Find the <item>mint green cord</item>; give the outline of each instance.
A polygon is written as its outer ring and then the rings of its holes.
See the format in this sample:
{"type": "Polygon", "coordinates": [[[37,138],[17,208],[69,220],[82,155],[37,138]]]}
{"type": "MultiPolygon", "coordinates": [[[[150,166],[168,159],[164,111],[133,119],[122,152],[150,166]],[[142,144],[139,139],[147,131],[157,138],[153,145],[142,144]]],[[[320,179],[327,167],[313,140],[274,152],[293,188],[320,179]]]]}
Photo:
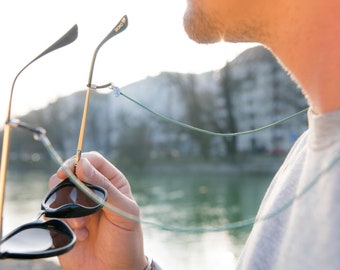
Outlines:
{"type": "MultiPolygon", "coordinates": [[[[309,184],[304,187],[300,193],[296,194],[280,207],[271,212],[266,215],[221,225],[222,226],[200,227],[180,227],[158,222],[143,220],[138,217],[131,215],[130,214],[120,210],[107,202],[103,202],[100,198],[87,191],[86,187],[75,177],[71,171],[64,167],[62,160],[50,142],[45,134],[38,134],[38,138],[43,144],[54,161],[62,167],[76,186],[82,190],[90,197],[99,203],[101,203],[111,211],[128,219],[141,223],[158,227],[159,229],[176,232],[195,233],[200,233],[218,231],[228,231],[245,227],[263,221],[273,218],[286,210],[297,200],[302,197],[318,183],[323,175],[329,172],[340,160],[340,156],[338,156],[322,171],[312,179],[309,184]]],[[[281,120],[266,126],[249,131],[243,132],[225,134],[212,132],[197,128],[191,126],[169,118],[155,112],[124,94],[119,93],[131,101],[166,121],[191,129],[211,135],[226,136],[235,136],[247,134],[263,130],[288,120],[306,111],[308,109],[305,109],[281,120]]]]}
{"type": "Polygon", "coordinates": [[[280,207],[271,212],[266,215],[230,223],[219,226],[203,227],[180,227],[158,222],[143,220],[124,211],[118,209],[108,202],[104,202],[98,197],[90,191],[88,189],[80,180],[78,180],[68,168],[64,166],[63,161],[54,148],[45,134],[38,134],[37,137],[41,141],[53,160],[63,168],[73,183],[92,199],[97,202],[103,204],[111,211],[130,220],[148,225],[154,226],[167,231],[191,233],[198,233],[222,231],[228,231],[242,228],[263,221],[273,218],[286,210],[296,201],[305,195],[320,181],[321,177],[330,171],[340,160],[340,155],[336,156],[332,162],[322,171],[313,178],[308,185],[303,188],[301,192],[296,194],[280,207]]]}
{"type": "Polygon", "coordinates": [[[256,133],[275,126],[287,121],[295,117],[304,113],[309,109],[307,108],[306,108],[300,111],[282,119],[265,126],[251,130],[233,133],[222,133],[214,132],[195,127],[176,120],[172,119],[154,111],[149,108],[141,103],[121,92],[120,91],[120,95],[124,97],[134,103],[140,107],[153,114],[165,121],[185,128],[209,135],[216,136],[229,137],[234,136],[238,136],[256,133]]]}
{"type": "MultiPolygon", "coordinates": [[[[273,218],[288,208],[298,199],[307,193],[320,179],[322,175],[326,173],[339,161],[339,157],[334,160],[327,168],[318,175],[298,194],[297,194],[292,198],[287,200],[286,204],[272,212],[264,216],[260,217],[247,219],[219,226],[205,227],[195,227],[187,228],[174,226],[169,224],[165,224],[157,222],[142,220],[138,217],[130,215],[130,214],[120,210],[107,202],[103,202],[98,198],[92,194],[87,192],[86,188],[68,169],[63,166],[63,161],[55,150],[45,134],[41,134],[39,138],[56,163],[63,167],[73,183],[86,193],[90,197],[94,200],[102,204],[113,212],[133,221],[155,226],[163,230],[177,232],[194,233],[198,233],[218,231],[226,231],[243,228],[243,227],[250,226],[256,223],[273,218]]],[[[280,124],[306,112],[308,108],[302,110],[278,121],[262,127],[247,131],[232,133],[219,133],[206,130],[189,125],[170,118],[163,115],[152,110],[146,106],[119,91],[118,97],[121,95],[140,107],[166,121],[173,124],[192,130],[209,135],[216,136],[222,136],[226,137],[231,136],[237,136],[255,133],[280,124]]]]}

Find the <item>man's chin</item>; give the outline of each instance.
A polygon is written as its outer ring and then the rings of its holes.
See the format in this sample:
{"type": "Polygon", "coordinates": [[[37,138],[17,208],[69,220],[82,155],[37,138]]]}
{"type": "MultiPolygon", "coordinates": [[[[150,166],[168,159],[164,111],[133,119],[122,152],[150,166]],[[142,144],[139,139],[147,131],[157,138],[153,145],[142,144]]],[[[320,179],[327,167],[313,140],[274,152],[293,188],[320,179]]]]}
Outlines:
{"type": "Polygon", "coordinates": [[[198,24],[197,21],[198,16],[193,18],[190,16],[196,16],[189,13],[191,12],[187,10],[184,16],[183,21],[183,25],[187,35],[190,39],[198,43],[203,44],[209,44],[218,42],[222,40],[221,37],[214,32],[213,29],[209,29],[206,24],[203,24],[199,17],[200,22],[198,24]]]}

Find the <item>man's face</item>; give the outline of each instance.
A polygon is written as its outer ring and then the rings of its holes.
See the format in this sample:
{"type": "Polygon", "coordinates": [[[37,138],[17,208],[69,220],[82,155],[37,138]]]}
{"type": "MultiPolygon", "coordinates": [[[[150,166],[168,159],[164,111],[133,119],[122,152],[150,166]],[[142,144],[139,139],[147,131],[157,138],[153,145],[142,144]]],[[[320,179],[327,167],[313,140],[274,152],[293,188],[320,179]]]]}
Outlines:
{"type": "Polygon", "coordinates": [[[268,0],[187,0],[187,9],[184,18],[184,27],[189,37],[199,43],[212,43],[222,41],[240,42],[255,41],[260,41],[263,29],[261,28],[271,11],[268,12],[268,0]]]}

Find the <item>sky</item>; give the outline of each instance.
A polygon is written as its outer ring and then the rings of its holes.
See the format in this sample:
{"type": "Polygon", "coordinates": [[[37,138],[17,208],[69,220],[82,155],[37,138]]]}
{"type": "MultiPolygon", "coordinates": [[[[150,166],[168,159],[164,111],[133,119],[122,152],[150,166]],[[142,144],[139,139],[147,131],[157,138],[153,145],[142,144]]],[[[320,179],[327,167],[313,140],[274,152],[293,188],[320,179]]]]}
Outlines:
{"type": "Polygon", "coordinates": [[[225,65],[227,61],[232,61],[239,53],[256,44],[235,44],[223,42],[211,45],[196,44],[187,37],[182,25],[182,20],[187,0],[60,0],[56,1],[36,0],[12,0],[0,2],[0,35],[1,39],[0,48],[0,80],[1,84],[0,105],[0,119],[3,123],[7,112],[9,94],[14,77],[24,66],[58,39],[76,23],[79,29],[78,38],[74,43],[49,54],[40,59],[21,74],[17,81],[13,97],[12,116],[17,116],[23,114],[32,109],[39,109],[58,98],[86,88],[92,56],[96,47],[118,22],[123,15],[128,15],[129,25],[125,31],[108,41],[100,50],[97,56],[93,78],[93,83],[98,85],[112,82],[117,86],[122,87],[150,76],[155,76],[162,72],[201,73],[219,69],[225,65]]]}

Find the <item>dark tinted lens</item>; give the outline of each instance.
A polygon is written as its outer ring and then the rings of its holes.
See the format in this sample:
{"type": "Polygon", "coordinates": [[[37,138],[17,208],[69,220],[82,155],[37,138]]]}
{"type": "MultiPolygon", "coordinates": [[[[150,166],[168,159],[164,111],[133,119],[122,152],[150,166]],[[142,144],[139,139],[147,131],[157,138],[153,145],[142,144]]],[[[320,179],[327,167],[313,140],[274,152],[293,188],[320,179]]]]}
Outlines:
{"type": "Polygon", "coordinates": [[[5,241],[1,244],[0,249],[1,253],[7,252],[12,253],[29,253],[42,251],[47,250],[54,246],[53,244],[53,240],[48,230],[41,228],[29,228],[24,230],[17,233],[5,241]]]}
{"type": "Polygon", "coordinates": [[[20,227],[1,240],[0,250],[1,258],[41,258],[59,255],[71,249],[75,242],[75,236],[67,226],[66,224],[58,220],[51,220],[41,224],[40,222],[27,224],[20,227]]]}
{"type": "MultiPolygon", "coordinates": [[[[43,210],[46,217],[63,218],[72,218],[84,216],[92,214],[99,210],[103,207],[103,203],[98,203],[93,200],[88,196],[81,190],[74,185],[68,178],[61,183],[50,191],[45,198],[42,203],[41,208],[43,210]]],[[[106,190],[98,186],[96,186],[86,183],[84,183],[95,195],[104,201],[106,200],[107,194],[106,190]]]]}
{"type": "MultiPolygon", "coordinates": [[[[98,204],[81,191],[81,190],[74,186],[68,185],[64,185],[66,186],[63,186],[53,193],[51,195],[47,200],[46,203],[47,206],[52,209],[55,209],[67,204],[77,204],[86,207],[96,207],[98,204]]],[[[104,199],[103,193],[95,189],[91,190],[98,196],[103,199],[104,199]]]]}

